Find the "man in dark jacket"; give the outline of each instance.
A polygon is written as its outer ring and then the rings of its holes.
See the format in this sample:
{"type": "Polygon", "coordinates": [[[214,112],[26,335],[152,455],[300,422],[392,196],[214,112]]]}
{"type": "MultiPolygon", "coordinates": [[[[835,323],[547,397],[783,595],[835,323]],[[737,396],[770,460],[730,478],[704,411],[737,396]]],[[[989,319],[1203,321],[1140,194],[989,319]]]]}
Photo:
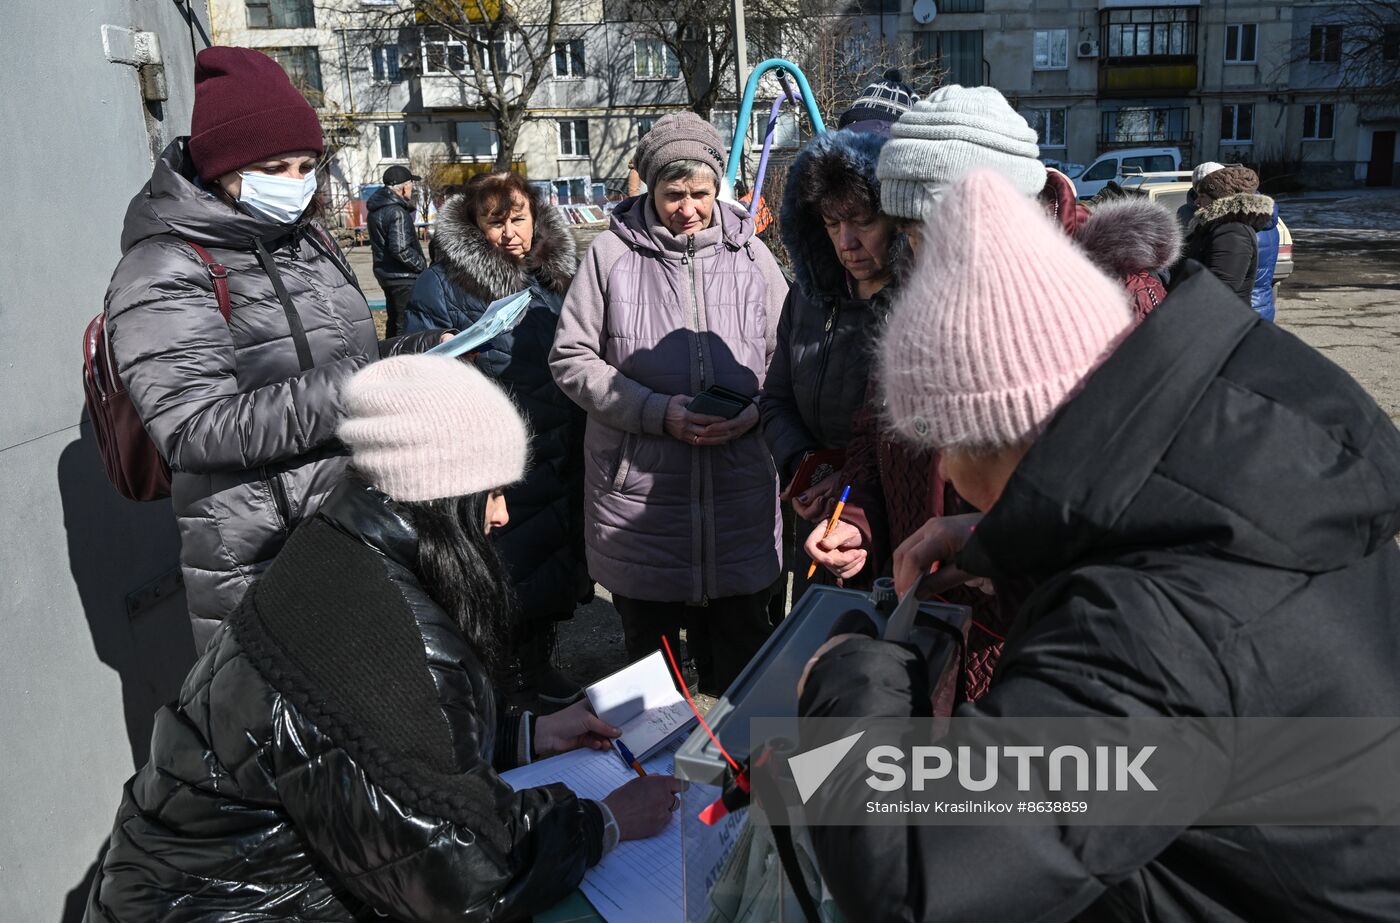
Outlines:
{"type": "MultiPolygon", "coordinates": [[[[974,177],[944,200],[937,242],[905,291],[936,270],[943,298],[918,305],[898,304],[881,352],[893,425],[906,437],[951,447],[943,466],[960,491],[987,513],[954,556],[930,532],[901,550],[903,583],[941,557],[975,576],[1032,578],[1036,588],[1019,611],[988,693],[960,717],[1323,717],[1400,715],[1400,550],[1400,432],[1355,381],[1294,337],[1259,319],[1210,274],[1193,266],[1164,307],[1133,329],[1125,306],[1021,210],[987,222],[988,201],[1010,204],[1015,196],[974,177]],[[1032,313],[985,267],[992,252],[1027,268],[1025,279],[1056,277],[1032,313]],[[952,331],[966,360],[956,369],[922,367],[919,357],[936,330],[952,331]],[[978,324],[994,350],[974,340],[978,324]]],[[[1394,827],[1099,827],[1046,825],[1023,827],[836,827],[812,831],[819,863],[836,901],[862,920],[1391,920],[1400,918],[1400,830],[1394,827]]],[[[813,663],[800,705],[804,715],[894,717],[930,714],[925,667],[908,647],[846,636],[813,663]]],[[[1269,756],[1235,751],[1199,773],[1205,805],[1288,793],[1250,789],[1269,756]]]]}
{"type": "Polygon", "coordinates": [[[402,166],[396,165],[386,169],[383,179],[384,185],[368,200],[368,226],[373,255],[373,272],[386,297],[386,336],[394,336],[400,331],[405,311],[417,278],[428,266],[416,233],[416,210],[413,204],[414,182],[421,179],[402,166]]]}

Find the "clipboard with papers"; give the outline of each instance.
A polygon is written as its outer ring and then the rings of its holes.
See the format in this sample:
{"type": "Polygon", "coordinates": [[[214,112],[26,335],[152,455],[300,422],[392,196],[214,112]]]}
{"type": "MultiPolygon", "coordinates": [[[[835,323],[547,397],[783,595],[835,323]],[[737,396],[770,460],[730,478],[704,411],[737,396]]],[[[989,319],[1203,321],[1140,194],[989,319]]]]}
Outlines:
{"type": "Polygon", "coordinates": [[[528,289],[491,302],[477,321],[445,342],[441,343],[426,351],[428,354],[445,355],[451,358],[457,358],[469,354],[498,336],[515,328],[524,316],[531,300],[531,294],[528,289]]]}

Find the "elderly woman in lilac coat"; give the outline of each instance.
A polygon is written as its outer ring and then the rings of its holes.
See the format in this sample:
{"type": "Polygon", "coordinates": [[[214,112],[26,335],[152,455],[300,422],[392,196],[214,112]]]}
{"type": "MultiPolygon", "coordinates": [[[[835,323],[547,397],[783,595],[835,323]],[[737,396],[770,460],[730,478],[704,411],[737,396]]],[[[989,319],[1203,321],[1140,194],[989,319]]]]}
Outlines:
{"type": "Polygon", "coordinates": [[[564,302],[550,363],[558,386],[587,412],[585,525],[590,573],[611,594],[622,619],[629,659],[659,648],[664,635],[674,647],[683,626],[703,691],[718,694],[733,680],[770,633],[766,606],[781,565],[777,480],[771,457],[759,433],[756,404],[729,419],[692,412],[687,405],[714,384],[756,399],[775,347],[776,329],[788,287],[770,252],[755,235],[752,220],[741,208],[717,200],[724,145],[713,126],[691,113],[677,113],[658,122],[639,147],[636,160],[650,192],[624,202],[613,213],[611,228],[593,243],[564,302]]]}

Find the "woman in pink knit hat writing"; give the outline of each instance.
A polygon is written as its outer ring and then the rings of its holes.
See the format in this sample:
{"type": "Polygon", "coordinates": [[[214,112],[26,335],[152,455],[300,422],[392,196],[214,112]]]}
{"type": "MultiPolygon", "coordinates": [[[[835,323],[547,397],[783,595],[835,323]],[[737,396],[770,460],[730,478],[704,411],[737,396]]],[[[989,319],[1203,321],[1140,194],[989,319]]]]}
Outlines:
{"type": "MultiPolygon", "coordinates": [[[[881,342],[879,371],[890,425],[904,440],[941,452],[942,473],[981,514],[931,522],[896,552],[896,581],[904,594],[937,565],[978,577],[1029,581],[987,693],[956,708],[956,718],[1320,718],[1400,715],[1400,547],[1400,432],[1355,381],[1298,339],[1263,321],[1209,271],[1193,266],[1162,307],[1137,325],[1123,287],[1096,268],[1035,204],[1000,176],[979,171],[950,189],[881,342]]],[[[1279,754],[1224,737],[1192,764],[1182,823],[1154,826],[994,825],[815,827],[812,841],[825,882],[848,918],[866,920],[1379,920],[1400,918],[1400,827],[1207,826],[1198,819],[1240,803],[1307,801],[1306,786],[1273,775],[1279,754]]],[[[858,721],[931,715],[928,669],[916,648],[845,634],[829,641],[812,660],[801,691],[800,714],[858,721]]],[[[858,778],[838,770],[822,789],[870,795],[863,760],[858,778]]]]}

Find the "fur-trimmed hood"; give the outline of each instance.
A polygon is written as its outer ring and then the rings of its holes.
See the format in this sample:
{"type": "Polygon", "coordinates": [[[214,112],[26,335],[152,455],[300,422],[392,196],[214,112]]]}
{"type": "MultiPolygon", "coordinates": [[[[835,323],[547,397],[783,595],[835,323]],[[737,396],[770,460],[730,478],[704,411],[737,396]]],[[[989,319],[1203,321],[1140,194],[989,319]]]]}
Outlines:
{"type": "Polygon", "coordinates": [[[489,302],[528,288],[534,279],[547,290],[563,296],[570,285],[578,264],[576,243],[559,211],[532,190],[535,219],[533,244],[525,259],[518,264],[488,242],[473,220],[468,219],[465,196],[459,194],[449,198],[439,212],[436,233],[431,245],[433,263],[442,265],[451,282],[470,296],[489,302]]]}
{"type": "Polygon", "coordinates": [[[1239,193],[1218,199],[1206,207],[1197,209],[1187,229],[1188,235],[1226,223],[1242,223],[1257,231],[1269,228],[1275,221],[1275,203],[1271,197],[1256,193],[1239,193]]]}
{"type": "Polygon", "coordinates": [[[880,184],[875,172],[880,151],[888,139],[882,135],[845,129],[824,133],[806,145],[795,158],[786,181],[781,209],[781,238],[791,261],[795,287],[807,298],[816,303],[847,295],[846,275],[825,229],[821,211],[811,203],[801,201],[801,192],[814,186],[821,190],[817,200],[842,192],[841,185],[853,172],[871,186],[878,202],[880,184]]]}
{"type": "Polygon", "coordinates": [[[1166,207],[1143,196],[1127,196],[1102,201],[1091,208],[1088,217],[1076,231],[1075,240],[1094,264],[1113,278],[1122,278],[1143,272],[1158,272],[1175,264],[1181,253],[1183,242],[1180,226],[1174,213],[1166,207]]]}

